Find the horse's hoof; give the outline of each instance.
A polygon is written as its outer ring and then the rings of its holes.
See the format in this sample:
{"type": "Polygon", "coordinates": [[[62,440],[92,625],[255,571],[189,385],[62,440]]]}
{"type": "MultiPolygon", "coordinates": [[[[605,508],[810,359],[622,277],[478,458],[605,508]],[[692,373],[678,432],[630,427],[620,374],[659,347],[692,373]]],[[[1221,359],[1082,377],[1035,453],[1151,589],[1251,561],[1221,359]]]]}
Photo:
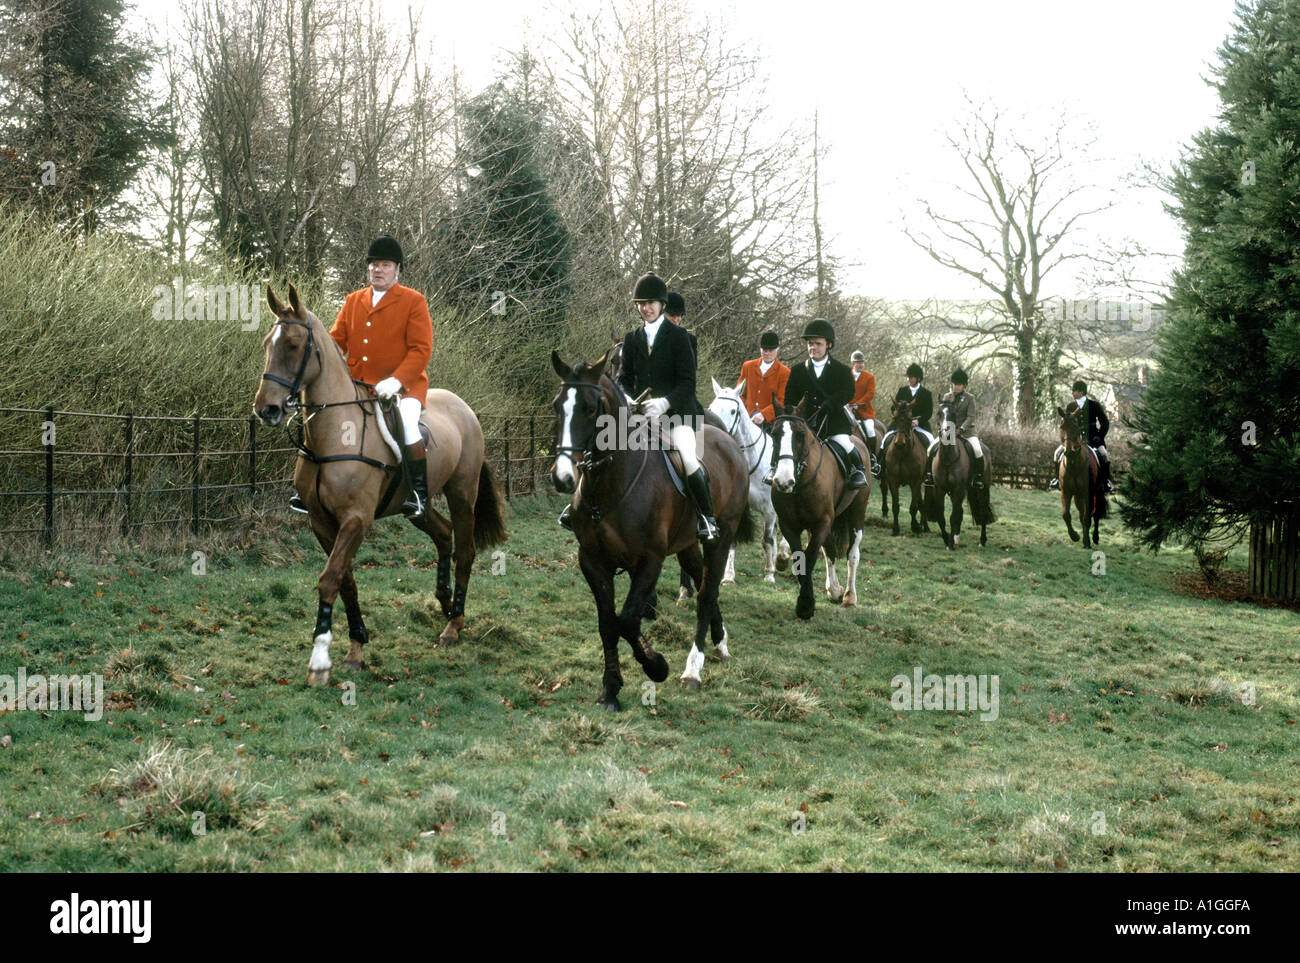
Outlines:
{"type": "Polygon", "coordinates": [[[309,670],[307,678],[307,685],[310,687],[320,687],[327,686],[330,682],[330,669],[323,669],[321,670],[309,670]]]}
{"type": "Polygon", "coordinates": [[[1076,532],[1070,532],[1069,534],[1072,541],[1076,542],[1080,540],[1080,535],[1076,532]]]}
{"type": "Polygon", "coordinates": [[[367,669],[367,667],[364,661],[358,661],[346,660],[343,664],[344,668],[355,670],[363,671],[367,669]]]}
{"type": "Polygon", "coordinates": [[[607,700],[602,698],[599,702],[602,708],[611,713],[616,713],[621,711],[621,704],[617,698],[607,700]]]}
{"type": "Polygon", "coordinates": [[[856,595],[846,593],[843,598],[841,605],[844,607],[857,607],[857,602],[856,595]]]}
{"type": "Polygon", "coordinates": [[[459,633],[450,623],[443,631],[439,638],[438,642],[439,646],[456,646],[459,642],[459,633]]]}
{"type": "Polygon", "coordinates": [[[676,600],[676,606],[683,606],[690,597],[690,595],[685,589],[681,589],[676,600]]]}
{"type": "Polygon", "coordinates": [[[790,558],[788,557],[783,558],[779,557],[776,561],[776,570],[782,572],[786,571],[790,564],[790,558]]]}
{"type": "Polygon", "coordinates": [[[735,577],[724,577],[720,584],[724,585],[731,584],[735,584],[735,577]]]}
{"type": "Polygon", "coordinates": [[[765,583],[774,585],[776,580],[773,573],[769,573],[765,575],[763,580],[765,583]]]}
{"type": "Polygon", "coordinates": [[[805,603],[801,601],[796,606],[796,614],[800,619],[807,620],[812,618],[816,607],[812,601],[805,603]]]}
{"type": "Polygon", "coordinates": [[[655,653],[648,666],[643,667],[647,677],[656,683],[661,683],[666,680],[670,672],[669,665],[665,657],[659,653],[655,653]]]}
{"type": "Polygon", "coordinates": [[[722,650],[715,646],[713,654],[713,659],[718,662],[724,662],[730,660],[731,656],[729,652],[725,650],[722,650]]]}
{"type": "Polygon", "coordinates": [[[698,691],[700,687],[700,683],[698,680],[691,678],[687,678],[682,680],[683,687],[689,691],[698,691]]]}

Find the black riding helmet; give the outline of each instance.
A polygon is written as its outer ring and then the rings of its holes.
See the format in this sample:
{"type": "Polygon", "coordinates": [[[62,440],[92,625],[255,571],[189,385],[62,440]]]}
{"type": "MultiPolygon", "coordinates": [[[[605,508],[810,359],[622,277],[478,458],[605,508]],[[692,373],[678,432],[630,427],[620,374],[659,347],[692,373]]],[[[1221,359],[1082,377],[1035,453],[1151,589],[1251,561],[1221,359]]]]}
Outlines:
{"type": "Polygon", "coordinates": [[[400,266],[403,262],[403,253],[400,245],[395,238],[390,235],[385,234],[373,241],[368,250],[366,258],[367,263],[377,260],[391,260],[400,266]]]}
{"type": "Polygon", "coordinates": [[[761,336],[759,344],[760,349],[769,350],[778,348],[780,344],[779,336],[773,331],[768,331],[761,336]]]}
{"type": "Polygon", "coordinates": [[[653,273],[647,273],[636,282],[632,296],[633,302],[646,302],[653,301],[666,302],[668,290],[665,282],[653,273]]]}
{"type": "Polygon", "coordinates": [[[664,314],[676,317],[684,317],[686,313],[686,308],[684,298],[681,294],[675,291],[668,291],[666,295],[664,314]]]}
{"type": "Polygon", "coordinates": [[[819,318],[812,321],[807,325],[803,333],[802,338],[806,340],[814,338],[824,338],[828,343],[828,347],[833,347],[835,337],[833,327],[828,321],[819,318]]]}
{"type": "Polygon", "coordinates": [[[918,382],[923,380],[923,370],[920,365],[916,363],[912,363],[906,370],[906,377],[917,377],[918,382]]]}

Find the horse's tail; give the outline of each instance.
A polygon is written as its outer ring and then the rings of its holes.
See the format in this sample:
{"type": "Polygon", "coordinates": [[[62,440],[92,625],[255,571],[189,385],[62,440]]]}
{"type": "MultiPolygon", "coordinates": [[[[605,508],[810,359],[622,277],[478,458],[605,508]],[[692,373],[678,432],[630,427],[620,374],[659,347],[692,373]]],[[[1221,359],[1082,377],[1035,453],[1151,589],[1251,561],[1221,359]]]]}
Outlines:
{"type": "Polygon", "coordinates": [[[757,534],[757,527],[754,521],[753,514],[747,502],[746,502],[737,526],[736,543],[748,543],[753,541],[757,534]]]}
{"type": "Polygon", "coordinates": [[[474,542],[477,548],[482,549],[504,542],[507,536],[504,521],[505,508],[502,490],[490,466],[485,459],[480,468],[478,490],[475,506],[474,542]]]}
{"type": "Polygon", "coordinates": [[[938,522],[943,522],[943,500],[938,494],[937,484],[923,487],[923,512],[927,521],[938,522]]]}

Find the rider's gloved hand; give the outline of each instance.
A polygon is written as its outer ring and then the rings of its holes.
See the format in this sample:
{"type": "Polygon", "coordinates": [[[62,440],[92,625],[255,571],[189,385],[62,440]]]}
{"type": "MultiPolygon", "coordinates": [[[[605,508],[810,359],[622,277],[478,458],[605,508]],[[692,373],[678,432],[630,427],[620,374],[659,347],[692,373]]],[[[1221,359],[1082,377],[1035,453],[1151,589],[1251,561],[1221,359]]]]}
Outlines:
{"type": "Polygon", "coordinates": [[[652,398],[643,403],[643,411],[648,417],[657,418],[666,414],[670,406],[668,399],[662,398],[652,398]]]}
{"type": "Polygon", "coordinates": [[[386,400],[399,394],[402,390],[402,385],[400,381],[394,377],[391,376],[380,381],[375,387],[376,393],[379,398],[386,400]]]}

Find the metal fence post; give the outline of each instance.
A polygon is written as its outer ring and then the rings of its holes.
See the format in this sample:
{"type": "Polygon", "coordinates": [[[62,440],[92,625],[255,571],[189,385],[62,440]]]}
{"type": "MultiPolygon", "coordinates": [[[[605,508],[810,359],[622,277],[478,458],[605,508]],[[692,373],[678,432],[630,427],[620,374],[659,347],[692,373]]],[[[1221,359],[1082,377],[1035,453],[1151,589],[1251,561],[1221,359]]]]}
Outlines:
{"type": "Polygon", "coordinates": [[[535,464],[535,414],[529,416],[529,494],[536,494],[535,464]]]}
{"type": "Polygon", "coordinates": [[[504,446],[505,474],[505,497],[508,502],[511,498],[511,474],[510,451],[510,438],[509,434],[510,426],[509,417],[504,417],[503,422],[504,446]]]}
{"type": "Polygon", "coordinates": [[[256,492],[256,484],[255,480],[256,474],[256,416],[250,416],[248,420],[249,422],[249,447],[250,451],[249,466],[249,490],[250,498],[255,498],[256,492]]]}
{"type": "Polygon", "coordinates": [[[130,537],[131,505],[132,463],[133,433],[133,413],[128,413],[124,425],[124,463],[123,480],[124,514],[122,525],[122,534],[125,539],[130,537]]]}
{"type": "Polygon", "coordinates": [[[54,418],[54,408],[52,404],[46,410],[46,421],[43,427],[48,435],[48,441],[46,445],[46,495],[44,537],[47,548],[52,547],[54,532],[54,510],[53,489],[55,440],[53,428],[54,418]]]}
{"type": "Polygon", "coordinates": [[[192,495],[192,519],[191,529],[193,534],[198,534],[199,516],[199,488],[200,466],[200,416],[196,413],[193,418],[193,472],[192,495]]]}

